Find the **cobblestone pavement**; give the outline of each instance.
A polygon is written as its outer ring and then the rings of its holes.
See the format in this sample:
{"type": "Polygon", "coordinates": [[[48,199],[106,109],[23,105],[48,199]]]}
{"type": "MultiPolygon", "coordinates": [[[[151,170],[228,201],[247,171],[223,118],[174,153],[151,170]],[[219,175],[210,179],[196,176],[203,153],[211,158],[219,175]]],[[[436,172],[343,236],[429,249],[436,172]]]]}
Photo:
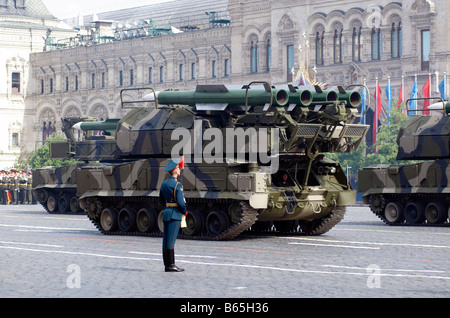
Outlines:
{"type": "Polygon", "coordinates": [[[450,228],[434,227],[393,227],[385,225],[365,207],[349,207],[343,221],[325,235],[315,237],[264,235],[243,235],[232,241],[218,242],[181,240],[176,241],[176,258],[178,266],[185,268],[185,273],[164,273],[161,254],[161,238],[106,236],[98,232],[85,215],[49,215],[39,206],[0,206],[0,297],[51,297],[140,297],[163,298],[169,297],[210,298],[277,298],[392,297],[450,297],[450,228]]]}

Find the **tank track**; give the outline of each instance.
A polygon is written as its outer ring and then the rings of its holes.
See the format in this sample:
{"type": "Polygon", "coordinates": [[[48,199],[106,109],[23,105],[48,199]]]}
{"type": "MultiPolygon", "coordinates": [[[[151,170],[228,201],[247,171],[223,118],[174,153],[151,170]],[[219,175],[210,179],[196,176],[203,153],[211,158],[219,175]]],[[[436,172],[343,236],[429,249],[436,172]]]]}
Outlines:
{"type": "Polygon", "coordinates": [[[323,234],[327,232],[336,225],[344,218],[346,210],[346,207],[336,207],[332,212],[331,214],[321,220],[321,222],[315,226],[311,231],[305,232],[305,235],[319,235],[323,234]]]}
{"type": "Polygon", "coordinates": [[[390,222],[386,219],[384,215],[373,212],[376,216],[386,224],[390,226],[402,226],[421,227],[450,227],[450,223],[446,222],[446,223],[435,224],[429,223],[426,221],[425,221],[422,223],[409,223],[405,221],[404,221],[400,223],[394,223],[390,222]]]}
{"type": "MultiPolygon", "coordinates": [[[[52,195],[58,197],[58,193],[54,190],[50,190],[42,189],[44,190],[40,190],[45,192],[44,198],[37,198],[37,203],[41,205],[45,210],[48,213],[54,215],[80,215],[84,211],[80,208],[79,207],[79,211],[73,212],[68,209],[68,211],[64,212],[59,210],[59,209],[54,211],[50,211],[47,205],[47,201],[50,196],[52,195]]],[[[68,191],[68,193],[70,192],[74,192],[70,195],[74,196],[76,192],[75,190],[73,191],[68,191]]]]}
{"type": "Polygon", "coordinates": [[[55,215],[81,215],[85,212],[84,211],[80,209],[80,211],[74,212],[69,211],[65,212],[59,211],[52,211],[54,212],[49,211],[49,210],[46,204],[43,204],[39,202],[37,203],[40,204],[48,214],[55,215]]]}
{"type": "MultiPolygon", "coordinates": [[[[287,234],[311,236],[315,236],[323,234],[329,231],[343,219],[346,211],[346,207],[336,207],[330,214],[323,218],[310,221],[306,220],[294,221],[291,227],[280,230],[273,226],[268,230],[255,229],[254,227],[259,215],[258,211],[254,209],[245,201],[239,201],[242,211],[241,215],[238,222],[232,225],[222,232],[215,236],[203,232],[199,235],[194,236],[184,234],[181,229],[177,238],[181,239],[214,241],[231,240],[241,234],[287,234]]],[[[104,205],[100,199],[96,199],[97,211],[94,217],[89,218],[96,228],[103,234],[107,235],[130,236],[162,237],[163,234],[158,230],[149,233],[145,233],[137,231],[125,232],[119,230],[110,232],[103,229],[100,224],[99,217],[104,205]]],[[[217,202],[214,200],[206,200],[206,202],[217,202]]],[[[132,198],[136,202],[140,199],[132,198]]],[[[226,200],[231,204],[232,200],[226,200]]]]}
{"type": "Polygon", "coordinates": [[[345,217],[346,207],[336,207],[329,215],[323,218],[315,220],[309,221],[305,220],[293,221],[283,221],[286,222],[293,222],[288,226],[277,226],[277,222],[268,222],[268,224],[265,228],[261,228],[257,226],[251,228],[247,233],[256,234],[271,234],[294,235],[317,236],[325,233],[332,229],[336,225],[345,217]]]}
{"type": "MultiPolygon", "coordinates": [[[[242,211],[241,215],[237,223],[233,224],[216,236],[212,236],[207,233],[202,233],[196,236],[184,234],[182,230],[179,231],[178,238],[182,239],[199,240],[219,241],[220,240],[230,240],[236,237],[253,225],[256,221],[259,215],[258,211],[251,207],[248,202],[243,201],[239,201],[242,211]]],[[[104,205],[101,200],[97,199],[96,201],[97,207],[97,212],[94,218],[88,216],[91,221],[101,233],[107,235],[138,236],[157,237],[161,237],[164,235],[158,229],[149,233],[145,233],[138,231],[124,232],[119,230],[110,232],[103,229],[100,224],[100,214],[104,205]]],[[[140,198],[133,198],[133,202],[138,202],[140,198]]],[[[215,200],[206,200],[203,202],[218,202],[215,200]]],[[[231,204],[232,200],[226,200],[231,204]]],[[[157,200],[152,200],[153,204],[157,200]]]]}
{"type": "MultiPolygon", "coordinates": [[[[405,198],[401,195],[395,194],[397,195],[390,195],[388,199],[386,196],[376,195],[378,196],[377,200],[370,198],[368,205],[373,213],[375,215],[386,224],[390,226],[400,226],[423,227],[450,227],[449,219],[443,223],[434,224],[426,221],[426,220],[421,223],[409,223],[405,220],[398,223],[394,223],[387,220],[384,214],[384,208],[389,201],[397,198],[397,202],[405,198]]],[[[425,200],[436,199],[436,198],[440,199],[444,199],[444,196],[440,196],[423,194],[417,194],[414,198],[416,199],[421,198],[425,200]]],[[[372,195],[371,197],[376,197],[372,195]]]]}

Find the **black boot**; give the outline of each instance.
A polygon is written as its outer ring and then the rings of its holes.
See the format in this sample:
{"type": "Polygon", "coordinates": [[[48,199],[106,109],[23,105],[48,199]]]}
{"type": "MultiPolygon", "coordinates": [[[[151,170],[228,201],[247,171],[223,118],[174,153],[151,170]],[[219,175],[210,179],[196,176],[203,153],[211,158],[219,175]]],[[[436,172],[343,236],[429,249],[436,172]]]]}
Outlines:
{"type": "Polygon", "coordinates": [[[168,268],[170,264],[169,255],[168,249],[164,248],[163,247],[162,253],[163,251],[163,262],[166,270],[168,268]]]}
{"type": "Polygon", "coordinates": [[[167,258],[164,258],[165,262],[165,271],[168,272],[183,272],[184,270],[185,269],[178,268],[175,264],[175,260],[174,249],[163,249],[163,255],[166,255],[167,258]]]}

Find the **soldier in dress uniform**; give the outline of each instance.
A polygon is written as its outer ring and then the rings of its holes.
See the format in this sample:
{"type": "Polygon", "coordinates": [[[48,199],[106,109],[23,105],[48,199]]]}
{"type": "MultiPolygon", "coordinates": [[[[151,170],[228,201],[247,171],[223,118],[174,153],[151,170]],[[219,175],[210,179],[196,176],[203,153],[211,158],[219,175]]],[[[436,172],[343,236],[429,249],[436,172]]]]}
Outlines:
{"type": "Polygon", "coordinates": [[[181,225],[182,215],[187,215],[187,211],[183,194],[183,188],[181,183],[177,181],[177,177],[180,175],[180,171],[184,166],[184,156],[179,160],[171,160],[164,170],[169,173],[170,177],[162,183],[160,191],[159,200],[161,205],[165,206],[163,218],[164,223],[163,244],[163,259],[166,272],[180,272],[185,270],[178,267],[175,264],[174,247],[177,236],[181,225]]]}
{"type": "Polygon", "coordinates": [[[7,197],[6,193],[7,187],[7,176],[6,171],[2,170],[1,172],[0,170],[0,204],[7,204],[7,197]]]}
{"type": "Polygon", "coordinates": [[[10,186],[12,193],[12,198],[13,200],[11,204],[17,205],[18,203],[19,205],[19,196],[20,192],[19,183],[19,172],[16,170],[11,170],[10,175],[11,173],[10,182],[10,186]]]}
{"type": "Polygon", "coordinates": [[[18,199],[18,204],[27,204],[27,197],[26,193],[27,187],[26,183],[27,183],[26,173],[25,171],[21,171],[19,176],[18,177],[18,183],[19,191],[18,195],[19,201],[18,199]]]}

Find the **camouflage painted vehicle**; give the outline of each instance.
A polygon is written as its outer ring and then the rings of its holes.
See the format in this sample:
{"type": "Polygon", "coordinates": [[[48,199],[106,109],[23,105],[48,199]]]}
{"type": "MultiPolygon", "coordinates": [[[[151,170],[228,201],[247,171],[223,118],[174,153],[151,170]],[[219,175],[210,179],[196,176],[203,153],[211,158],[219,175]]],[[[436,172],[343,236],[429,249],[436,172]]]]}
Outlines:
{"type": "Polygon", "coordinates": [[[122,96],[123,105],[136,104],[118,124],[115,136],[117,142],[116,159],[121,160],[134,158],[134,161],[111,164],[84,165],[77,173],[79,203],[93,223],[103,234],[161,236],[163,207],[158,204],[159,186],[168,177],[164,170],[175,149],[176,155],[185,155],[186,163],[181,178],[188,208],[187,225],[180,233],[180,237],[213,240],[231,239],[249,229],[256,231],[271,231],[317,235],[327,232],[343,218],[346,206],[355,203],[356,193],[347,182],[346,176],[338,163],[324,157],[325,152],[350,152],[358,148],[369,127],[353,123],[358,114],[357,106],[361,103],[361,95],[355,91],[347,92],[341,88],[337,91],[303,90],[290,86],[286,89],[276,89],[264,82],[264,89],[249,86],[234,88],[218,85],[198,85],[195,91],[175,91],[153,92],[146,96],[138,90],[123,90],[122,96]],[[253,158],[251,148],[256,144],[268,151],[253,158]],[[213,142],[217,145],[227,145],[227,152],[211,146],[213,142]],[[231,141],[231,157],[228,150],[231,141]],[[187,132],[189,139],[182,135],[187,132]],[[237,135],[227,135],[231,131],[237,135]],[[239,133],[246,134],[241,139],[239,133]]]}
{"type": "Polygon", "coordinates": [[[444,114],[432,112],[432,115],[414,115],[401,127],[397,138],[398,150],[397,160],[430,160],[401,165],[376,165],[361,169],[358,173],[358,191],[363,193],[363,202],[370,205],[371,210],[386,223],[392,225],[432,225],[449,226],[448,222],[450,202],[450,190],[449,186],[450,170],[450,103],[441,102],[430,106],[430,109],[445,109],[444,114]]]}
{"type": "MultiPolygon", "coordinates": [[[[52,159],[69,159],[74,158],[78,161],[82,162],[101,161],[114,161],[115,139],[107,135],[115,132],[118,120],[113,119],[100,123],[96,123],[95,131],[102,131],[106,136],[85,135],[85,140],[81,141],[76,140],[73,132],[73,128],[80,129],[86,131],[93,131],[89,125],[95,119],[86,117],[81,118],[77,117],[62,119],[62,127],[67,139],[63,141],[52,141],[49,145],[49,157],[52,159]],[[85,123],[85,127],[81,127],[81,122],[85,123]]],[[[32,188],[35,196],[40,204],[50,213],[79,213],[84,211],[79,206],[78,202],[76,178],[76,171],[82,164],[74,164],[69,166],[59,167],[44,167],[39,169],[33,170],[33,175],[32,188]]]]}
{"type": "Polygon", "coordinates": [[[32,185],[35,196],[40,204],[50,213],[68,213],[66,212],[76,213],[81,212],[78,203],[76,177],[76,171],[81,165],[76,164],[62,167],[54,167],[52,166],[40,168],[33,171],[33,178],[32,185]]]}

